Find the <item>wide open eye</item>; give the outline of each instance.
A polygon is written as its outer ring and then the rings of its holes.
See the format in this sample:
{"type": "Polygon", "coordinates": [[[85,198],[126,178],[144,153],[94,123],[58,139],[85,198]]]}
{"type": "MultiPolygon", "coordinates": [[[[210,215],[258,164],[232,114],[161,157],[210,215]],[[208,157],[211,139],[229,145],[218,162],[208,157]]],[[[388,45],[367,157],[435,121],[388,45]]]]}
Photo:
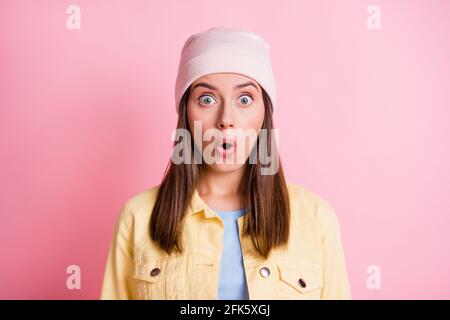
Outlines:
{"type": "Polygon", "coordinates": [[[253,101],[253,100],[252,96],[251,96],[247,94],[243,95],[239,97],[239,102],[244,105],[250,105],[253,101]]]}
{"type": "Polygon", "coordinates": [[[199,99],[200,104],[206,105],[210,105],[217,102],[214,98],[213,96],[209,95],[202,95],[199,99]]]}

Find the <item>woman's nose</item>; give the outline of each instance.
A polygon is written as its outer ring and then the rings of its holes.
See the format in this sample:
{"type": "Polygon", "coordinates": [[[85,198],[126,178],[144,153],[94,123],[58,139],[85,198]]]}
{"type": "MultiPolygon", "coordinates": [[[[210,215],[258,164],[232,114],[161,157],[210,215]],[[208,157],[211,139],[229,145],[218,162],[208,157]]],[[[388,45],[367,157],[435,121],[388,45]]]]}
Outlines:
{"type": "Polygon", "coordinates": [[[224,103],[222,107],[221,113],[218,118],[217,127],[220,129],[234,128],[234,117],[232,108],[233,108],[231,101],[230,103],[224,103]]]}
{"type": "Polygon", "coordinates": [[[221,129],[233,128],[234,126],[232,122],[226,121],[221,121],[220,123],[219,121],[218,127],[221,129]]]}

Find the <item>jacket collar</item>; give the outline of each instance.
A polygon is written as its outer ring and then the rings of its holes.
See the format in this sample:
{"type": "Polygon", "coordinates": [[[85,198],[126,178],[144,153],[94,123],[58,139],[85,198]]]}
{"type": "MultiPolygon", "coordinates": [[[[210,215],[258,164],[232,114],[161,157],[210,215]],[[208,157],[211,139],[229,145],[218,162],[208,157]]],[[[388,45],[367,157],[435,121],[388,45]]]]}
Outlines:
{"type": "Polygon", "coordinates": [[[197,187],[194,191],[189,208],[189,211],[187,215],[188,217],[197,213],[203,212],[206,217],[209,218],[214,217],[218,217],[217,213],[208,206],[200,196],[198,192],[197,187]]]}

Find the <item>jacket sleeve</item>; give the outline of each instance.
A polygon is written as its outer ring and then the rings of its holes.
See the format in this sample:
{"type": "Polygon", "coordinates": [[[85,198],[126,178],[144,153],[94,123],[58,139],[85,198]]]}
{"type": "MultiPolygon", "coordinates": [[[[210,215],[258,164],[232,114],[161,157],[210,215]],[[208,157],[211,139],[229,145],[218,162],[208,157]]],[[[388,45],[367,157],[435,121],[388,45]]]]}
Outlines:
{"type": "Polygon", "coordinates": [[[323,265],[323,279],[324,283],[321,295],[321,299],[328,299],[332,300],[343,299],[351,299],[351,293],[346,266],[345,257],[341,237],[341,231],[338,219],[334,210],[329,203],[325,201],[319,207],[320,215],[322,219],[321,227],[322,231],[323,265]]]}
{"type": "Polygon", "coordinates": [[[130,230],[127,219],[129,215],[129,204],[127,201],[122,208],[116,225],[112,241],[110,245],[105,269],[103,278],[103,282],[101,290],[100,299],[105,300],[121,300],[134,299],[136,290],[134,287],[135,283],[132,278],[134,265],[133,262],[133,245],[130,230]]]}

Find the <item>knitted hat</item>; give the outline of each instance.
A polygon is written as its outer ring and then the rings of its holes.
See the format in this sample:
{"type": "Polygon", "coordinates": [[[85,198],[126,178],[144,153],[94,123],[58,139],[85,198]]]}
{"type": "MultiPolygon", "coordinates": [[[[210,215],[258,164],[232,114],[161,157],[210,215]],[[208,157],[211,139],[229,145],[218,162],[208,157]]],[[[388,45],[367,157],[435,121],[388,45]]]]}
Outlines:
{"type": "Polygon", "coordinates": [[[207,74],[216,73],[238,73],[254,79],[268,94],[275,109],[276,98],[276,87],[269,56],[269,45],[258,35],[247,30],[216,27],[203,32],[191,35],[186,41],[181,52],[177,78],[175,88],[176,111],[178,111],[181,98],[189,86],[197,79],[207,74]]]}

